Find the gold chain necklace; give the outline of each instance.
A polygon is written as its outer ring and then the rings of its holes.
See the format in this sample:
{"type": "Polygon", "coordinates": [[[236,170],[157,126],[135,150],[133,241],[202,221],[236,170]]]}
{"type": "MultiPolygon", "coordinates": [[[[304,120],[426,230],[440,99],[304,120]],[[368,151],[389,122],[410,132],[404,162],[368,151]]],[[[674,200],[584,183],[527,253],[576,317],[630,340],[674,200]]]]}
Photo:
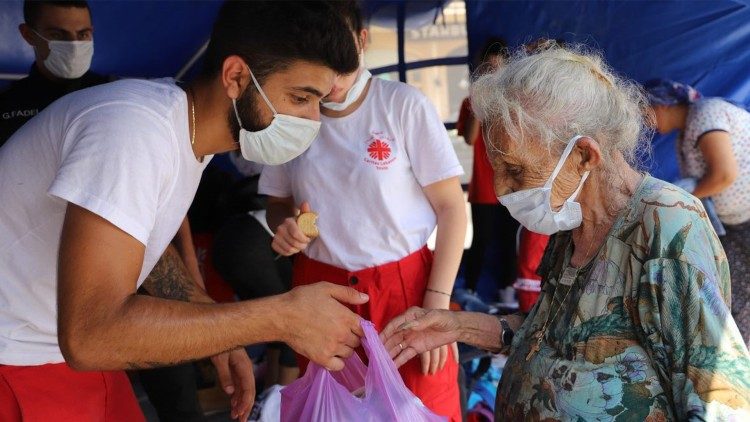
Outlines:
{"type": "Polygon", "coordinates": [[[191,142],[191,146],[195,145],[196,130],[195,115],[195,98],[194,93],[192,89],[188,88],[191,98],[191,115],[192,125],[191,142]]]}
{"type": "MultiPolygon", "coordinates": [[[[578,268],[577,268],[565,295],[561,301],[554,315],[550,318],[550,314],[549,312],[546,320],[541,329],[536,332],[533,336],[536,340],[526,356],[526,361],[528,361],[541,349],[541,345],[544,338],[544,335],[550,323],[555,320],[567,299],[581,271],[588,266],[589,262],[585,264],[578,268]]],[[[565,273],[569,267],[569,263],[563,269],[558,281],[558,285],[561,284],[565,273]]],[[[589,246],[589,247],[584,258],[586,258],[592,249],[594,241],[589,246]]],[[[550,308],[552,307],[554,300],[554,294],[550,301],[550,308]]],[[[573,242],[572,237],[571,233],[571,242],[573,242]]]]}

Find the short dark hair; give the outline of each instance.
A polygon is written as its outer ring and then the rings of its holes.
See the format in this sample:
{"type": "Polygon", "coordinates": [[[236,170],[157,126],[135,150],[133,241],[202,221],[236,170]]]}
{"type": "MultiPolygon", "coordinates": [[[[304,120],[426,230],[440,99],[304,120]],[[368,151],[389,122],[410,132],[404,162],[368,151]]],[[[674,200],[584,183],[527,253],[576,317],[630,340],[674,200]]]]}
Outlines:
{"type": "Polygon", "coordinates": [[[291,1],[227,1],[222,7],[216,20],[207,49],[201,74],[201,78],[213,78],[220,72],[224,61],[228,56],[237,55],[243,58],[261,84],[271,72],[285,69],[293,60],[302,60],[326,66],[341,74],[351,73],[359,67],[358,53],[352,36],[344,20],[324,2],[291,1]]]}
{"type": "Polygon", "coordinates": [[[358,35],[364,27],[364,21],[361,8],[357,0],[325,0],[335,12],[336,12],[345,20],[351,31],[356,32],[358,35]]]}
{"type": "Polygon", "coordinates": [[[41,12],[42,6],[49,5],[47,6],[66,7],[85,8],[90,11],[90,9],[87,1],[47,0],[24,0],[23,10],[24,22],[34,28],[41,12]]]}

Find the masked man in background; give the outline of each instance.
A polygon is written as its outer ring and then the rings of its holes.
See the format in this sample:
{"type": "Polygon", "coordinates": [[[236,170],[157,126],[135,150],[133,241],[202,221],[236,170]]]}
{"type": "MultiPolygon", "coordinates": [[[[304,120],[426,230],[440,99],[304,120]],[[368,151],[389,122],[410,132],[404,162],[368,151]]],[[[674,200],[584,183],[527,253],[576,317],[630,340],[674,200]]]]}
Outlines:
{"type": "Polygon", "coordinates": [[[93,28],[89,6],[86,1],[33,1],[25,0],[23,9],[24,23],[19,24],[19,31],[24,40],[34,49],[35,60],[31,67],[28,76],[11,84],[4,92],[0,93],[0,147],[21,126],[58,98],[74,91],[108,82],[109,78],[89,71],[94,51],[93,40],[93,28]]]}

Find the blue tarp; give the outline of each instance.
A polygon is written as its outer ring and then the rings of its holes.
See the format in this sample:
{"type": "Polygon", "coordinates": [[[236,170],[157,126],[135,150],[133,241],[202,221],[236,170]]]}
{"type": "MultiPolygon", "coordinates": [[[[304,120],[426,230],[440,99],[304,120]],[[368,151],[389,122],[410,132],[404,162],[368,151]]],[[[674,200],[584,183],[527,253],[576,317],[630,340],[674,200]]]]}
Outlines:
{"type": "MultiPolygon", "coordinates": [[[[155,77],[174,76],[202,46],[209,38],[211,27],[222,2],[215,0],[167,1],[95,1],[89,1],[91,10],[96,42],[92,69],[100,73],[126,77],[155,77]]],[[[11,74],[26,74],[34,59],[33,51],[20,36],[17,25],[23,22],[22,0],[2,0],[0,6],[0,73],[11,74]]],[[[447,0],[406,1],[404,11],[406,28],[422,26],[433,21],[440,8],[447,0]]],[[[388,0],[372,0],[363,2],[363,9],[368,19],[380,25],[396,27],[397,7],[400,1],[388,0]]]]}
{"type": "MultiPolygon", "coordinates": [[[[174,76],[200,48],[209,37],[211,28],[221,3],[214,1],[90,1],[96,42],[92,69],[100,73],[128,77],[155,77],[174,76]]],[[[0,1],[0,73],[27,73],[34,59],[33,51],[21,37],[17,28],[22,21],[22,0],[0,1]]]]}
{"type": "MultiPolygon", "coordinates": [[[[561,38],[569,42],[583,43],[602,50],[608,62],[619,72],[640,82],[655,77],[667,77],[692,84],[708,96],[723,96],[750,106],[750,0],[690,1],[553,1],[505,2],[466,0],[468,34],[470,50],[475,52],[489,36],[501,36],[511,45],[518,45],[540,37],[561,38]]],[[[153,77],[174,76],[207,41],[220,1],[90,1],[96,34],[96,51],[92,67],[96,72],[128,77],[153,77]]],[[[18,34],[17,26],[22,20],[22,0],[0,1],[0,73],[26,74],[33,59],[33,52],[18,34]]],[[[658,166],[651,168],[654,175],[670,180],[676,175],[673,140],[661,137],[654,141],[654,153],[658,166]]],[[[430,23],[445,0],[407,1],[404,8],[407,28],[430,23]]],[[[370,0],[363,2],[366,13],[375,22],[396,27],[399,0],[370,0]]]]}
{"type": "MultiPolygon", "coordinates": [[[[667,77],[693,85],[707,96],[722,96],[750,106],[750,2],[745,0],[697,1],[554,1],[498,2],[466,0],[470,52],[481,48],[488,37],[502,37],[513,47],[542,37],[561,38],[567,42],[582,43],[602,51],[607,61],[616,71],[640,82],[656,77],[667,77]]],[[[653,174],[668,180],[674,179],[677,173],[674,152],[674,137],[657,137],[654,142],[654,159],[653,174]]]]}

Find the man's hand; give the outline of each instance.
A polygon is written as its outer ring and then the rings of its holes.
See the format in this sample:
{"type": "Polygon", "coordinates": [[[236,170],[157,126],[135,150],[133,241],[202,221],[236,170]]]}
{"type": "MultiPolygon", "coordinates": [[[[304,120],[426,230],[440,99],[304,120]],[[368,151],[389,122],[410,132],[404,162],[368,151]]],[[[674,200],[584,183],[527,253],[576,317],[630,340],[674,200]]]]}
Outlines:
{"type": "Polygon", "coordinates": [[[461,328],[454,312],[446,310],[431,310],[415,307],[411,307],[403,314],[393,319],[381,332],[380,337],[390,355],[398,368],[402,365],[419,354],[456,342],[459,338],[461,328]]]}
{"type": "Polygon", "coordinates": [[[252,409],[256,392],[254,375],[252,362],[243,348],[238,348],[212,357],[211,360],[217,370],[218,380],[224,392],[231,396],[231,415],[232,419],[237,419],[241,422],[246,422],[252,409]]]}
{"type": "MultiPolygon", "coordinates": [[[[222,388],[231,398],[232,411],[231,417],[244,422],[249,416],[255,397],[255,382],[252,362],[243,348],[237,348],[211,357],[212,362],[216,368],[218,377],[222,388]]],[[[145,281],[143,285],[150,293],[166,299],[189,301],[199,303],[213,303],[212,299],[194,282],[181,259],[177,249],[174,245],[169,245],[155,267],[145,281]]]]}
{"type": "MultiPolygon", "coordinates": [[[[272,243],[273,250],[284,256],[291,256],[305,249],[312,239],[305,235],[299,226],[295,217],[288,217],[277,228],[272,243]]],[[[303,202],[300,206],[300,213],[311,212],[310,206],[307,202],[303,202]]]]}
{"type": "Polygon", "coordinates": [[[340,286],[325,282],[297,287],[283,295],[284,310],[279,319],[281,326],[282,340],[296,351],[318,364],[330,370],[341,370],[344,366],[344,359],[349,357],[360,344],[360,339],[364,334],[360,324],[361,318],[343,304],[357,305],[366,303],[369,299],[367,295],[349,287],[340,286]]]}

